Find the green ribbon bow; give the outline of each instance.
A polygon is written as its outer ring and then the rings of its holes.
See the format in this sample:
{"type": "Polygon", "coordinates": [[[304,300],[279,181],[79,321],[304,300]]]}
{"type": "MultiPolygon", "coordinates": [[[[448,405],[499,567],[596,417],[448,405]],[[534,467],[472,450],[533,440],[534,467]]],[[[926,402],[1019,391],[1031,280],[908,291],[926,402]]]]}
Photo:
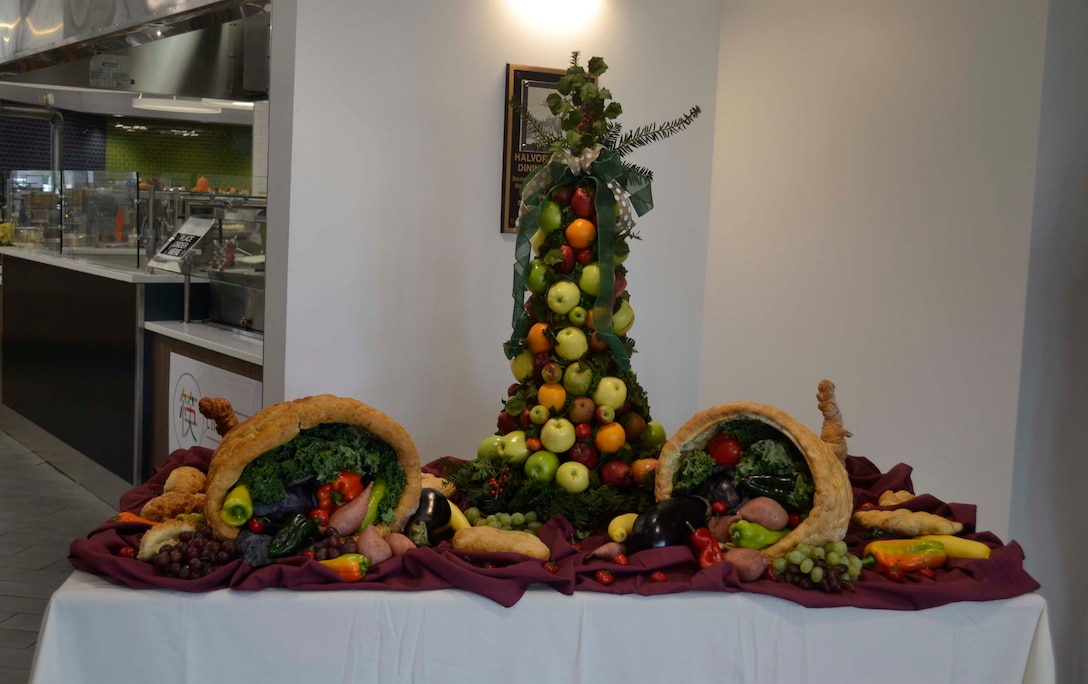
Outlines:
{"type": "MultiPolygon", "coordinates": [[[[630,362],[625,347],[613,330],[612,319],[615,279],[616,198],[609,184],[614,181],[627,193],[632,207],[639,217],[647,213],[653,206],[649,179],[631,171],[614,151],[604,150],[592,164],[590,172],[583,174],[593,185],[597,223],[598,261],[601,270],[600,287],[593,309],[594,328],[602,335],[613,358],[622,370],[630,371],[630,362]]],[[[578,178],[567,165],[558,161],[554,156],[551,160],[531,173],[523,183],[522,201],[526,209],[518,219],[512,296],[514,300],[511,338],[504,346],[507,358],[512,359],[522,351],[531,320],[525,308],[525,285],[532,250],[530,239],[539,228],[543,204],[555,188],[573,183],[578,178]],[[536,185],[546,188],[546,192],[531,192],[536,185]]]]}

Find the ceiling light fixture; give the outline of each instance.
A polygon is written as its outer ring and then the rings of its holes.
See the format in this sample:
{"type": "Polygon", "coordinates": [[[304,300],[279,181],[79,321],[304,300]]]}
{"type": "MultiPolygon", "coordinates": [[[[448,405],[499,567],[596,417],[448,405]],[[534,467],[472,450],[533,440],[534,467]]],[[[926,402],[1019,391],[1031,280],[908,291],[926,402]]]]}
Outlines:
{"type": "Polygon", "coordinates": [[[138,109],[179,113],[204,114],[221,114],[221,107],[209,105],[197,100],[179,100],[175,98],[145,98],[142,94],[132,100],[132,107],[138,109]]]}

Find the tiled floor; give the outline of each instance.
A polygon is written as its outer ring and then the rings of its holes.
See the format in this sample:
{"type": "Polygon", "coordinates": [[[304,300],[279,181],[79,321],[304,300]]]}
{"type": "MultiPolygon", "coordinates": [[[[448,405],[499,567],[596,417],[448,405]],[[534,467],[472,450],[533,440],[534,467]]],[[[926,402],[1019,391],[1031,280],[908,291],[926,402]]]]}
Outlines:
{"type": "Polygon", "coordinates": [[[0,684],[25,684],[28,680],[39,628],[49,597],[72,572],[67,560],[68,546],[72,539],[81,537],[115,513],[115,509],[84,489],[6,433],[0,432],[0,684]]]}

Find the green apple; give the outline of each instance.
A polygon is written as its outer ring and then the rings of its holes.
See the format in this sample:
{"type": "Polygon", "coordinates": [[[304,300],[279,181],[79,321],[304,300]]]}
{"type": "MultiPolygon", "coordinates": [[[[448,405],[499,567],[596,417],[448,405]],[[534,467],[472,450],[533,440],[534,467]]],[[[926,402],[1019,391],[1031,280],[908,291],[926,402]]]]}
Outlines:
{"type": "Polygon", "coordinates": [[[518,382],[524,382],[533,376],[534,372],[534,355],[528,350],[524,350],[513,358],[510,362],[511,371],[518,382]]]}
{"type": "Polygon", "coordinates": [[[547,291],[551,278],[548,267],[542,259],[534,259],[530,262],[529,271],[525,283],[526,288],[531,292],[542,295],[547,291]]]}
{"type": "Polygon", "coordinates": [[[589,390],[591,385],[593,374],[592,369],[587,365],[577,361],[568,366],[564,372],[563,381],[564,387],[570,395],[575,396],[585,395],[589,390]]]}
{"type": "Polygon", "coordinates": [[[499,455],[509,463],[515,465],[523,463],[530,454],[530,450],[526,442],[526,435],[524,431],[520,430],[516,430],[505,435],[500,438],[499,455]]]}
{"type": "Polygon", "coordinates": [[[611,376],[605,376],[599,382],[597,388],[594,392],[593,397],[594,402],[598,405],[608,405],[613,409],[617,409],[627,400],[627,389],[626,385],[622,379],[611,376]]]}
{"type": "Polygon", "coordinates": [[[540,222],[540,229],[547,235],[560,227],[562,219],[560,206],[555,201],[549,201],[542,207],[540,222]]]}
{"type": "Polygon", "coordinates": [[[588,312],[583,306],[575,306],[568,314],[568,321],[573,325],[580,327],[584,326],[588,317],[588,312]]]}
{"type": "Polygon", "coordinates": [[[664,444],[667,440],[666,432],[662,424],[654,419],[646,423],[646,427],[641,437],[641,442],[651,447],[658,447],[664,444]]]}
{"type": "Polygon", "coordinates": [[[550,411],[549,407],[542,404],[538,404],[533,406],[530,412],[530,420],[533,424],[542,425],[550,418],[550,411]]]}
{"type": "Polygon", "coordinates": [[[600,268],[599,263],[595,262],[583,267],[579,282],[579,286],[581,290],[592,296],[596,296],[599,292],[600,288],[600,268]]]}
{"type": "Polygon", "coordinates": [[[612,315],[613,330],[616,335],[623,335],[627,333],[633,325],[635,316],[633,309],[627,300],[623,300],[618,309],[612,315]]]}
{"type": "Polygon", "coordinates": [[[577,285],[569,281],[563,280],[553,284],[548,288],[546,297],[548,306],[553,312],[562,315],[568,314],[574,307],[578,305],[581,297],[581,291],[577,285]]]}
{"type": "Polygon", "coordinates": [[[568,326],[558,331],[555,336],[556,341],[555,348],[555,353],[560,357],[568,361],[576,361],[582,358],[589,349],[588,339],[583,331],[579,328],[572,326],[568,326]]]}
{"type": "Polygon", "coordinates": [[[498,456],[501,446],[501,436],[496,435],[492,435],[481,441],[479,445],[477,454],[478,458],[488,458],[498,456]]]}
{"type": "Polygon", "coordinates": [[[524,467],[525,474],[534,481],[545,483],[553,481],[557,470],[559,466],[559,457],[554,453],[543,449],[535,452],[530,455],[525,462],[524,467]]]}
{"type": "Polygon", "coordinates": [[[625,262],[630,253],[630,246],[623,240],[617,240],[614,247],[614,260],[617,265],[624,263],[625,262]]]}
{"type": "Polygon", "coordinates": [[[540,439],[544,448],[555,453],[564,453],[576,442],[575,426],[568,420],[564,418],[551,418],[541,428],[540,439]]]}
{"type": "Polygon", "coordinates": [[[590,480],[589,473],[589,469],[584,465],[576,461],[569,461],[559,466],[555,474],[555,480],[557,484],[569,493],[575,494],[583,492],[588,488],[590,480]]]}

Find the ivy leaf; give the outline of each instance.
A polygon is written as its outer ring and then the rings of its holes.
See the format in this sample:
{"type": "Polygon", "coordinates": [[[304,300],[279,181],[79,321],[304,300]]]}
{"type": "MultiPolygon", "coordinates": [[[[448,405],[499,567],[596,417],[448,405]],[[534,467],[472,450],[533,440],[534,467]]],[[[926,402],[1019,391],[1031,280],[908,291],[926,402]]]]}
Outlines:
{"type": "Polygon", "coordinates": [[[617,102],[610,102],[604,111],[604,115],[606,118],[613,119],[617,118],[622,112],[622,106],[617,102]]]}
{"type": "Polygon", "coordinates": [[[600,77],[599,76],[606,72],[608,67],[603,58],[599,57],[592,57],[589,62],[588,69],[590,74],[600,77]]]}
{"type": "Polygon", "coordinates": [[[558,115],[563,107],[563,101],[559,93],[553,92],[548,95],[546,99],[546,104],[548,105],[549,109],[553,115],[558,115]]]}
{"type": "Polygon", "coordinates": [[[599,88],[598,91],[600,97],[602,101],[612,98],[612,94],[608,89],[604,88],[599,88]]]}
{"type": "Polygon", "coordinates": [[[556,85],[557,92],[562,96],[567,96],[571,93],[572,85],[570,76],[568,75],[560,78],[556,85]]]}
{"type": "Polygon", "coordinates": [[[598,90],[596,85],[588,81],[581,87],[581,94],[584,101],[591,103],[595,103],[599,101],[598,90]]]}

